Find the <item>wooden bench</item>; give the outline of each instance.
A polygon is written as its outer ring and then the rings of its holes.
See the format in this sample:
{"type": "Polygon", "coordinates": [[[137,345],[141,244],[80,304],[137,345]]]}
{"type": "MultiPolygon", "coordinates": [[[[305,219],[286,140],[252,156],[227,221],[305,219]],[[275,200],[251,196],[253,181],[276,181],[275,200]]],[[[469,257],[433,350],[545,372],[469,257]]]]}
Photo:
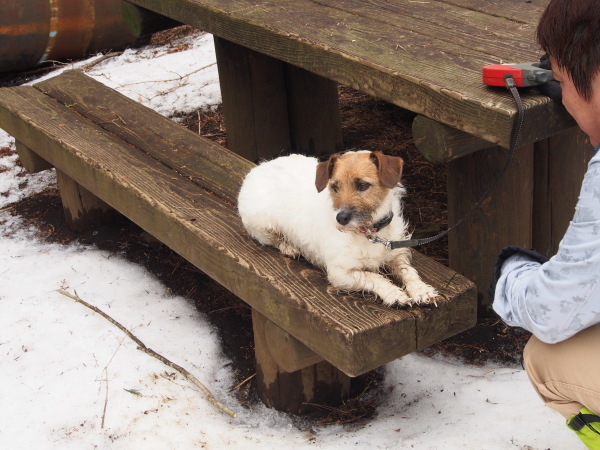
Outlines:
{"type": "Polygon", "coordinates": [[[15,137],[20,158],[28,170],[39,170],[52,166],[56,168],[65,212],[72,226],[81,230],[112,220],[113,209],[124,215],[199,268],[252,307],[259,394],[265,403],[280,410],[299,413],[305,410],[305,402],[340,402],[348,393],[350,377],[354,377],[469,328],[476,322],[476,294],[474,285],[459,274],[414,251],[414,263],[420,275],[442,293],[437,308],[391,309],[369,296],[340,294],[329,288],[324,273],[305,262],[284,257],[276,250],[260,246],[248,237],[238,217],[235,204],[238,190],[244,176],[254,164],[146,108],[77,71],[71,71],[33,86],[0,89],[0,127],[15,137]]]}

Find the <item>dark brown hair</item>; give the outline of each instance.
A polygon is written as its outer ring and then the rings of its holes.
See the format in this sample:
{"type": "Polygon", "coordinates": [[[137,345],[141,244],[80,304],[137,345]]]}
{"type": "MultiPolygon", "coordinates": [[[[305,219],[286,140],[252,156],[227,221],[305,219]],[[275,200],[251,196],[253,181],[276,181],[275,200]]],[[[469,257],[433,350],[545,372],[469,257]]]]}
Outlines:
{"type": "Polygon", "coordinates": [[[565,71],[571,78],[578,93],[586,100],[590,100],[592,93],[592,82],[595,76],[600,70],[600,0],[551,0],[541,18],[537,30],[537,39],[542,48],[553,57],[559,67],[565,71]]]}

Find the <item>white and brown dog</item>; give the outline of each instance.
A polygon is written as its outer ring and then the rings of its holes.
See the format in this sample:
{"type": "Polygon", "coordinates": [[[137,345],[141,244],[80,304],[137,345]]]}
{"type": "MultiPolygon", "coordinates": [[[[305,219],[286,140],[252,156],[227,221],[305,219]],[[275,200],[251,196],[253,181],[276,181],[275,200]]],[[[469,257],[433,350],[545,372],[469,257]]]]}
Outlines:
{"type": "Polygon", "coordinates": [[[402,215],[402,197],[405,191],[400,181],[403,165],[402,158],[383,155],[379,152],[357,151],[332,156],[326,161],[319,163],[315,158],[298,155],[285,156],[261,164],[250,171],[243,183],[238,200],[238,209],[243,223],[250,235],[260,243],[278,248],[282,253],[291,257],[303,256],[315,265],[326,270],[329,282],[338,289],[352,291],[369,291],[379,296],[386,305],[434,304],[438,294],[435,289],[423,282],[411,264],[411,252],[405,248],[389,250],[382,244],[372,242],[366,237],[374,235],[386,240],[408,240],[407,225],[402,215]],[[404,290],[379,273],[384,268],[403,284],[404,290]]]}

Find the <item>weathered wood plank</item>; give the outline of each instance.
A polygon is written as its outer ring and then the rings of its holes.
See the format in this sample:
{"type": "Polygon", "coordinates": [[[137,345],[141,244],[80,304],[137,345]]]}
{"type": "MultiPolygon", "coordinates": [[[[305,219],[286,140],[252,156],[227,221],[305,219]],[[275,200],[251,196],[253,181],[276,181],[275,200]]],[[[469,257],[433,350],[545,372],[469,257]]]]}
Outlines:
{"type": "Polygon", "coordinates": [[[255,339],[255,353],[257,364],[257,391],[260,398],[269,407],[295,414],[302,414],[314,409],[306,403],[313,403],[323,405],[339,405],[349,396],[351,380],[348,376],[326,361],[320,361],[296,370],[288,371],[281,367],[273,357],[270,348],[279,344],[270,340],[282,337],[266,333],[267,328],[271,322],[253,308],[252,316],[253,328],[255,339]]]}
{"type": "Polygon", "coordinates": [[[52,168],[52,165],[40,157],[34,152],[22,143],[17,140],[16,145],[17,153],[21,162],[21,163],[26,170],[31,173],[35,173],[52,168]]]}
{"type": "Polygon", "coordinates": [[[208,189],[231,203],[236,203],[243,176],[254,166],[251,162],[196,134],[173,122],[165,121],[163,116],[108,88],[77,70],[73,70],[33,86],[97,124],[104,129],[154,157],[183,176],[208,189]]]}
{"type": "Polygon", "coordinates": [[[227,136],[227,147],[234,152],[255,163],[263,159],[271,159],[278,155],[291,153],[290,132],[285,84],[284,66],[282,62],[265,55],[252,51],[231,42],[214,37],[218,66],[227,136]]]}
{"type": "Polygon", "coordinates": [[[443,296],[456,299],[455,301],[439,303],[435,311],[427,308],[416,308],[411,312],[418,317],[416,324],[416,347],[418,351],[440,341],[435,336],[441,332],[445,334],[445,338],[450,337],[464,330],[464,322],[466,317],[477,317],[477,302],[468,300],[473,293],[469,292],[465,283],[472,283],[453,270],[440,270],[440,266],[434,261],[418,252],[413,251],[413,264],[418,270],[424,281],[434,286],[443,286],[443,296]]]}
{"type": "Polygon", "coordinates": [[[506,19],[520,23],[536,26],[539,18],[550,0],[513,0],[509,1],[487,0],[441,0],[442,3],[449,3],[470,10],[476,11],[506,19]]]}
{"type": "Polygon", "coordinates": [[[60,191],[61,199],[67,225],[69,229],[77,233],[83,233],[87,231],[92,231],[100,226],[117,223],[120,216],[119,213],[89,191],[74,181],[60,170],[56,170],[57,180],[60,191]]]}
{"type": "Polygon", "coordinates": [[[417,116],[414,120],[412,126],[413,140],[415,145],[424,156],[430,161],[437,164],[446,163],[462,156],[490,147],[491,143],[451,127],[445,125],[423,116],[417,116]]]}
{"type": "Polygon", "coordinates": [[[448,326],[449,321],[463,324],[462,330],[472,326],[476,318],[464,314],[465,306],[444,306],[454,294],[454,287],[462,285],[465,296],[452,300],[473,305],[473,285],[458,274],[432,262],[418,268],[425,279],[444,276],[449,282],[441,287],[440,308],[415,308],[418,313],[388,308],[374,301],[372,297],[341,295],[330,291],[323,273],[305,262],[285,258],[274,249],[261,247],[247,237],[234,207],[175,173],[160,162],[108,133],[70,109],[63,106],[32,87],[0,89],[0,126],[75,181],[129,218],[187,259],[293,336],[350,376],[356,376],[417,349],[420,344],[416,338],[420,322],[438,321],[441,326],[428,328],[431,332],[430,339],[442,340],[457,329],[448,326]]]}
{"type": "MultiPolygon", "coordinates": [[[[500,145],[507,147],[516,112],[512,99],[505,89],[490,89],[481,84],[481,69],[484,65],[498,62],[502,58],[491,53],[439,39],[422,33],[422,27],[410,27],[411,15],[387,13],[386,23],[330,7],[335,1],[286,0],[255,3],[250,0],[193,0],[174,2],[163,2],[156,0],[132,0],[133,3],[190,23],[213,34],[362,91],[500,145]],[[402,28],[406,31],[403,42],[399,42],[402,28]]],[[[522,143],[528,143],[548,137],[556,131],[573,125],[565,111],[546,97],[532,94],[523,97],[528,111],[522,133],[522,143]]],[[[533,28],[514,21],[511,36],[525,44],[516,48],[510,47],[512,58],[523,61],[534,59],[533,28]]],[[[443,6],[448,7],[444,2],[431,1],[431,5],[443,6]]],[[[472,40],[484,38],[468,36],[472,40]]],[[[490,33],[482,27],[481,33],[490,33]]],[[[398,6],[401,2],[391,3],[398,6]]]]}
{"type": "Polygon", "coordinates": [[[303,69],[286,64],[285,68],[286,90],[287,96],[292,148],[294,152],[303,154],[320,156],[343,151],[341,119],[338,96],[338,88],[337,83],[313,74],[303,69]]]}
{"type": "MultiPolygon", "coordinates": [[[[448,240],[450,267],[472,280],[479,289],[479,315],[489,315],[490,300],[487,291],[491,282],[492,268],[500,250],[508,245],[519,245],[529,249],[532,244],[533,172],[533,145],[517,148],[514,160],[498,182],[492,193],[483,202],[455,231],[449,234],[448,240]]],[[[508,157],[508,150],[497,147],[476,152],[448,163],[448,223],[453,224],[470,212],[483,193],[491,183],[495,183],[508,157]]]]}
{"type": "Polygon", "coordinates": [[[535,144],[535,176],[533,222],[533,248],[542,253],[552,257],[558,250],[558,246],[572,219],[580,191],[587,164],[593,153],[593,148],[584,132],[577,127],[565,131],[547,140],[535,144]]]}
{"type": "MultiPolygon", "coordinates": [[[[446,43],[450,49],[457,45],[495,57],[497,62],[514,61],[516,51],[520,51],[520,57],[530,54],[529,59],[536,60],[539,56],[539,49],[534,40],[522,41],[513,32],[517,25],[522,31],[526,26],[522,21],[490,14],[486,10],[461,7],[451,3],[437,1],[415,2],[400,0],[311,0],[316,4],[340,10],[360,17],[359,23],[369,23],[374,30],[380,29],[382,24],[397,30],[397,41],[399,45],[411,45],[414,36],[422,35],[431,38],[432,42],[446,43]]],[[[528,31],[534,30],[534,25],[528,25],[528,31]]]]}

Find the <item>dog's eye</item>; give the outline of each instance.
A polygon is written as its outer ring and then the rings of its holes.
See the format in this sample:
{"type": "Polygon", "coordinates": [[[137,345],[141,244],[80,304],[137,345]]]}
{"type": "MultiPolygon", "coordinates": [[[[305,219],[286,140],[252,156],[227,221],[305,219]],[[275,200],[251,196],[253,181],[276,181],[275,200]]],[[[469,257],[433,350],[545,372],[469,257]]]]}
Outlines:
{"type": "Polygon", "coordinates": [[[371,187],[371,184],[362,180],[356,180],[355,183],[356,189],[359,191],[365,191],[371,187]]]}
{"type": "Polygon", "coordinates": [[[337,193],[339,190],[339,186],[337,182],[335,182],[331,184],[331,189],[335,192],[337,193]]]}

